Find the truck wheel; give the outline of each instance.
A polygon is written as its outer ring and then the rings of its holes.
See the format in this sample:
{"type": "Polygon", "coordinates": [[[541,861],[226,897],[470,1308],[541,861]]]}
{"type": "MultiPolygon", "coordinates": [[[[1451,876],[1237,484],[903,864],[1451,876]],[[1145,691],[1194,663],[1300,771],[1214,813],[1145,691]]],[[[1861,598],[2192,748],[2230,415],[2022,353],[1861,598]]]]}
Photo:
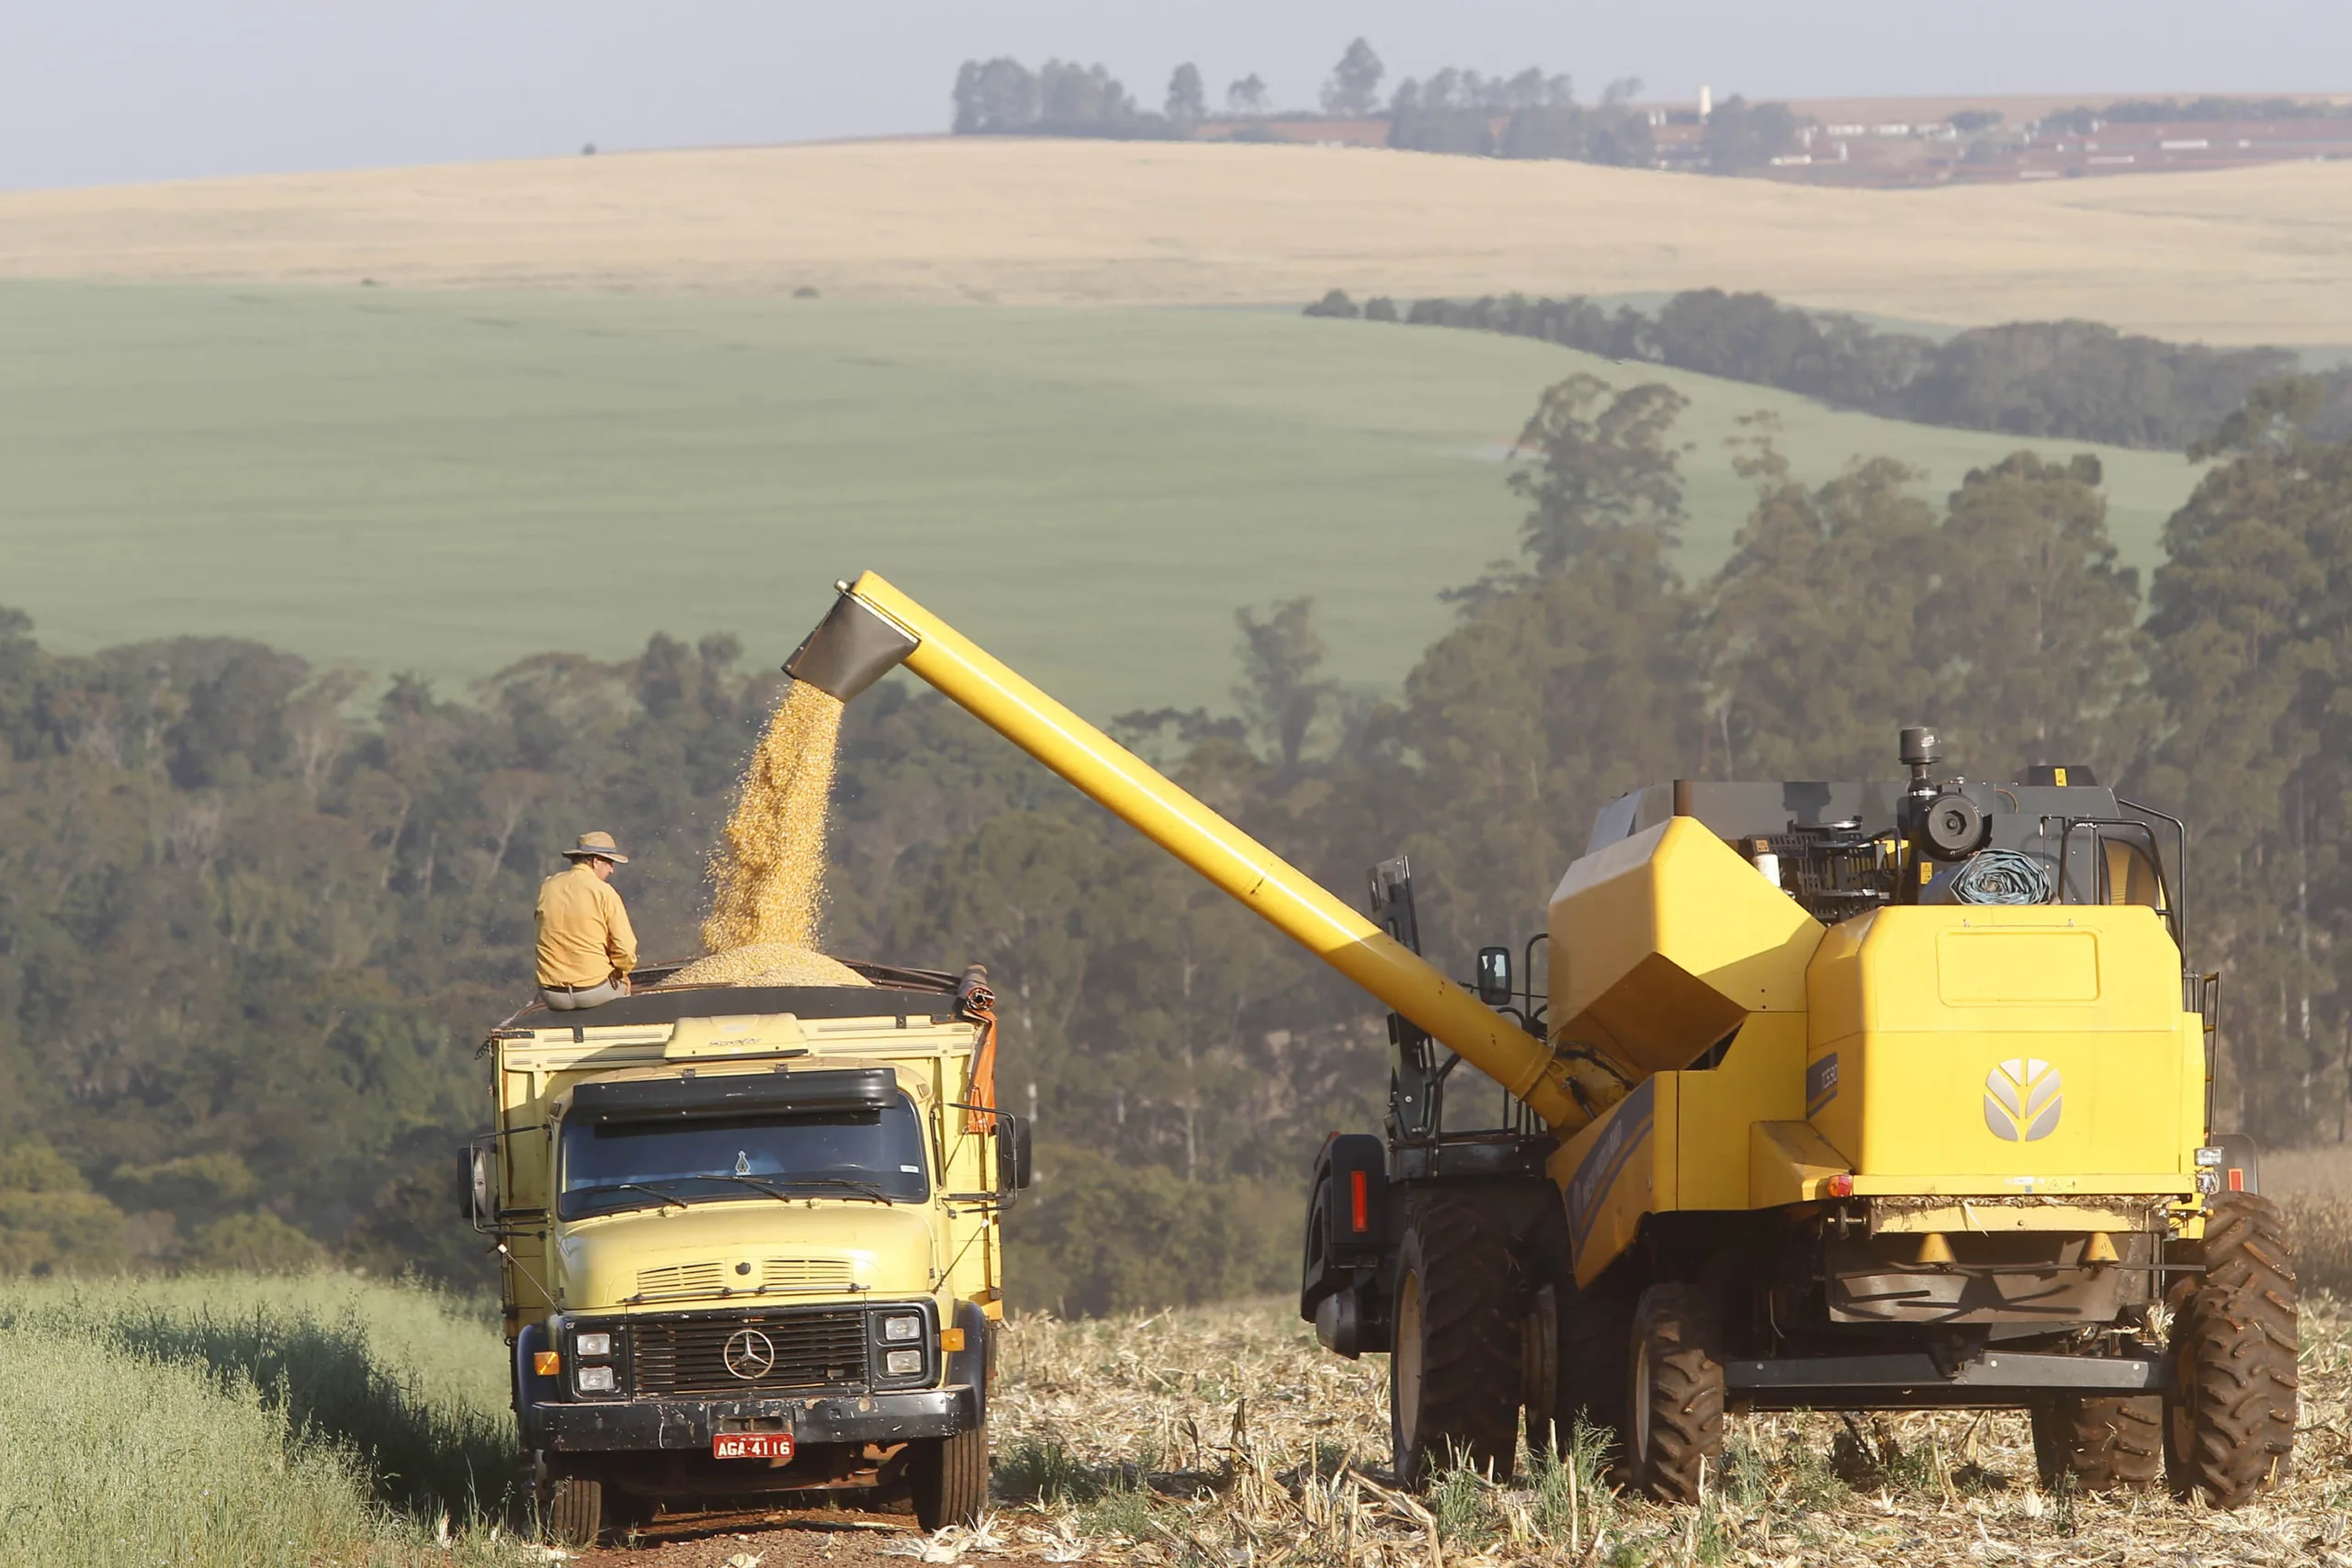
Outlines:
{"type": "Polygon", "coordinates": [[[951,1524],[968,1527],[977,1523],[989,1500],[989,1458],[986,1424],[942,1438],[920,1440],[913,1445],[908,1473],[917,1521],[925,1532],[934,1532],[951,1524]]]}
{"type": "Polygon", "coordinates": [[[2175,1493],[2200,1495],[2212,1506],[2235,1509],[2284,1479],[2290,1468],[2298,1399],[2298,1306],[2292,1257],[2276,1205],[2253,1193],[2225,1192],[2207,1200],[2206,1237],[2189,1252],[2201,1255],[2205,1269],[2176,1295],[2168,1348],[2175,1384],[2166,1399],[2165,1431],[2165,1469],[2175,1493]]]}
{"type": "Polygon", "coordinates": [[[1390,1366],[1393,1457],[1399,1485],[1414,1486],[1459,1454],[1482,1472],[1508,1478],[1514,1467],[1520,1408],[1521,1298],[1507,1236],[1480,1203],[1462,1198],[1439,1194],[1417,1204],[1398,1255],[1390,1366]]]}
{"type": "Polygon", "coordinates": [[[2089,1492],[2145,1489],[2157,1483],[2163,1473],[2163,1407],[2160,1396],[2135,1398],[2062,1395],[2032,1408],[2030,1423],[2038,1474],[2042,1487],[2054,1491],[2070,1481],[2079,1490],[2089,1492]]]}
{"type": "Polygon", "coordinates": [[[1622,1461],[1622,1434],[1625,1428],[1633,1303],[1624,1289],[1607,1276],[1583,1290],[1566,1283],[1559,1310],[1558,1386],[1554,1401],[1557,1418],[1553,1440],[1563,1458],[1568,1454],[1578,1420],[1605,1435],[1601,1458],[1604,1468],[1616,1468],[1622,1461]]]}
{"type": "Polygon", "coordinates": [[[571,1548],[589,1548],[597,1544],[605,1524],[605,1489],[600,1480],[569,1475],[554,1480],[546,1495],[542,1512],[542,1531],[549,1544],[571,1548]]]}
{"type": "Polygon", "coordinates": [[[1724,1439],[1724,1386],[1718,1313],[1703,1291],[1684,1283],[1664,1283],[1644,1292],[1634,1310],[1630,1337],[1631,1354],[1626,1399],[1629,1427],[1623,1429],[1628,1478],[1634,1490],[1663,1502],[1699,1502],[1704,1466],[1720,1466],[1724,1439]]]}

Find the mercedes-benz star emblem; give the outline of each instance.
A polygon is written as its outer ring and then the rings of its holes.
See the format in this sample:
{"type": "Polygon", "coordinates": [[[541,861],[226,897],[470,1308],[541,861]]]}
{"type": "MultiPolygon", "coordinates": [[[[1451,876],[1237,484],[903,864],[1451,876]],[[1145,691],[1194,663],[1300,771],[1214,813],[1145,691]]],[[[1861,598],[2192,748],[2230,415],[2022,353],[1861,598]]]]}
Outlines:
{"type": "Polygon", "coordinates": [[[728,1340],[723,1348],[723,1361],[727,1371],[739,1380],[754,1381],[767,1374],[775,1363],[775,1351],[771,1340],[763,1332],[748,1327],[737,1331],[728,1340]]]}

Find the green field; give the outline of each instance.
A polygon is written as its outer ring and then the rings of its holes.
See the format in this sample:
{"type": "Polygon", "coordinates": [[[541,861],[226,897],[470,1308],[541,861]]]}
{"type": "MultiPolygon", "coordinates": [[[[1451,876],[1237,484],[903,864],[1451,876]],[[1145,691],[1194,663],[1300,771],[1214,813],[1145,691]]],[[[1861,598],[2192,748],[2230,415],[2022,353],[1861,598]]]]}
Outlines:
{"type": "Polygon", "coordinates": [[[511,1532],[530,1523],[507,1405],[504,1352],[493,1315],[430,1292],[327,1273],[307,1276],[0,1280],[0,1562],[58,1568],[114,1568],[166,1563],[180,1568],[322,1568],[335,1563],[477,1565],[530,1561],[511,1532]]]}
{"type": "MultiPolygon", "coordinates": [[[[1669,380],[1692,396],[1689,570],[1719,561],[1748,503],[1721,445],[1740,413],[1775,409],[1801,472],[1824,477],[1856,454],[1894,453],[1927,468],[1939,490],[2018,442],[1829,412],[1785,393],[1603,361],[1521,339],[1249,311],[865,306],[813,301],[15,284],[0,285],[0,601],[32,612],[44,642],[69,651],[178,632],[250,635],[328,662],[428,674],[448,692],[536,650],[627,656],[652,632],[736,631],[760,660],[788,653],[839,576],[879,569],[1086,712],[1227,702],[1235,607],[1313,592],[1342,677],[1388,686],[1448,620],[1436,593],[1511,550],[1518,512],[1501,457],[1544,385],[1574,371],[1669,380]]],[[[2105,450],[2118,540],[2143,569],[2193,474],[2178,457],[2105,450]]]]}

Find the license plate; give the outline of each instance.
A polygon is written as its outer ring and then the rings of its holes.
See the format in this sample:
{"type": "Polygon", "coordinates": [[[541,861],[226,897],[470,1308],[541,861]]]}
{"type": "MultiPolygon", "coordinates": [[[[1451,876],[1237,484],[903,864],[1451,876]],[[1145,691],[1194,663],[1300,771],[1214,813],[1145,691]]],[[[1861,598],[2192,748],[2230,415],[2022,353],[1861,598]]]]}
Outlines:
{"type": "Polygon", "coordinates": [[[752,1459],[789,1461],[795,1453],[795,1440],[790,1433],[758,1432],[754,1433],[722,1433],[713,1435],[712,1453],[715,1459],[752,1459]]]}

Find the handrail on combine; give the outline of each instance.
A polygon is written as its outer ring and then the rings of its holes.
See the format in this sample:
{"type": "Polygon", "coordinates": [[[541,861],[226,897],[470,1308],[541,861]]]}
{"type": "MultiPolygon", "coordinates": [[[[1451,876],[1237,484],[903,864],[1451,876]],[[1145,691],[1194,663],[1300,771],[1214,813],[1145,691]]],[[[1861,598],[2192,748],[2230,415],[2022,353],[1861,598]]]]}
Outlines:
{"type": "Polygon", "coordinates": [[[1503,1087],[1560,1133],[1574,1132],[1591,1120],[1571,1089],[1567,1066],[1544,1042],[1525,1032],[1107,736],[1002,664],[876,575],[836,584],[842,597],[786,664],[786,672],[846,702],[900,664],[1503,1087]]]}

